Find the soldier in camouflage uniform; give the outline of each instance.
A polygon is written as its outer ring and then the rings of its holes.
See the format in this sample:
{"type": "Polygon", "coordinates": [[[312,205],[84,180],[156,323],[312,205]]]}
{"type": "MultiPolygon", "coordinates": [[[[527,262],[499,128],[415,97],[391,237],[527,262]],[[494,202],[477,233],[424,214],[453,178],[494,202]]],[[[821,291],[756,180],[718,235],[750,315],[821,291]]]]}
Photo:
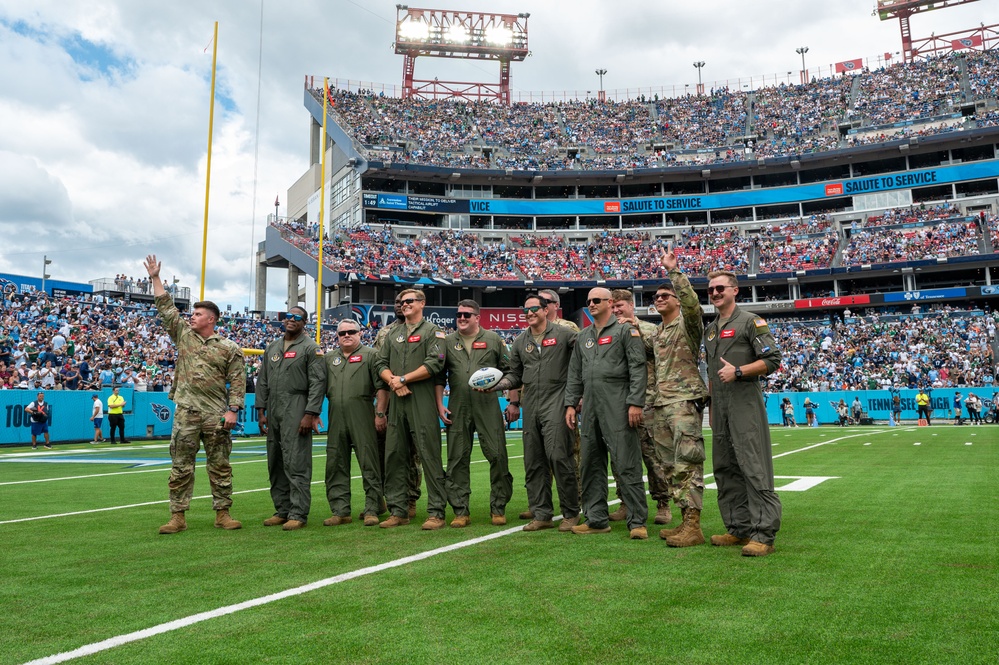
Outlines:
{"type": "MultiPolygon", "coordinates": [[[[672,471],[672,462],[667,463],[659,457],[656,445],[653,440],[652,426],[653,406],[656,391],[655,372],[655,361],[651,353],[651,341],[655,334],[656,326],[652,323],[638,319],[635,314],[634,292],[627,289],[614,289],[612,293],[612,312],[619,322],[628,323],[637,328],[642,336],[647,352],[647,381],[646,404],[643,413],[643,422],[639,430],[642,458],[646,468],[650,495],[657,503],[657,512],[654,520],[656,524],[668,524],[671,519],[669,481],[672,471]]],[[[615,490],[621,503],[617,511],[609,515],[610,521],[620,521],[626,518],[626,508],[622,497],[620,485],[615,490]]],[[[612,467],[615,483],[619,485],[619,478],[616,470],[612,467]]]]}
{"type": "Polygon", "coordinates": [[[361,344],[360,327],[354,319],[343,319],[337,326],[339,347],[326,352],[328,415],[326,482],[327,498],[333,515],[322,523],[327,527],[350,523],[351,483],[350,471],[351,449],[355,452],[361,472],[365,499],[362,517],[365,526],[377,526],[384,494],[382,475],[383,454],[379,449],[376,433],[385,431],[388,393],[375,368],[376,351],[361,344]]]}
{"type": "Polygon", "coordinates": [[[658,287],[654,303],[663,320],[650,337],[643,332],[643,338],[655,361],[653,389],[649,391],[652,407],[650,423],[658,458],[665,463],[669,487],[673,500],[682,510],[682,522],[677,528],[660,530],[660,536],[669,546],[682,547],[703,544],[705,540],[700,525],[704,489],[703,468],[705,449],[702,428],[702,420],[707,391],[699,373],[698,362],[703,329],[702,310],[698,299],[686,276],[679,269],[677,259],[671,248],[662,252],[661,261],[671,281],[658,287]]]}
{"type": "Polygon", "coordinates": [[[773,543],[780,526],[782,507],[774,488],[771,442],[765,403],[759,377],[773,373],[780,365],[781,355],[765,321],[735,304],[735,298],[739,291],[735,275],[728,271],[709,272],[709,297],[718,311],[718,317],[705,328],[704,341],[707,356],[711,409],[712,444],[714,477],[718,488],[718,504],[728,533],[711,536],[711,545],[722,546],[742,545],[743,556],[766,556],[774,551],[773,543]]]}
{"type": "MultiPolygon", "coordinates": [[[[422,473],[418,449],[412,445],[409,466],[408,518],[413,519],[416,514],[416,504],[421,495],[422,473]]],[[[376,351],[380,351],[384,343],[394,332],[397,326],[404,325],[404,318],[400,302],[400,296],[397,295],[394,302],[394,310],[397,320],[381,328],[377,334],[372,348],[376,351]]],[[[377,432],[377,438],[380,454],[380,474],[383,475],[384,458],[386,435],[386,430],[377,432]]]]}
{"type": "Polygon", "coordinates": [[[490,467],[490,505],[491,523],[495,526],[506,525],[505,508],[512,495],[513,478],[509,470],[503,417],[497,394],[473,390],[467,381],[479,368],[492,367],[506,373],[509,367],[509,357],[506,345],[498,334],[479,325],[479,305],[473,300],[461,300],[457,306],[456,323],[458,330],[445,338],[444,346],[446,355],[444,369],[437,377],[436,395],[438,412],[447,429],[447,458],[446,484],[448,497],[455,514],[451,527],[460,528],[470,525],[469,499],[471,494],[469,465],[473,444],[473,435],[477,433],[480,448],[490,467]],[[448,408],[443,402],[445,384],[450,386],[448,408]]]}
{"type": "Polygon", "coordinates": [[[231,430],[236,424],[238,411],[244,406],[245,386],[243,354],[238,345],[215,334],[214,327],[220,315],[217,305],[209,301],[195,302],[189,323],[183,319],[164,287],[160,275],[161,265],[154,254],[145,259],[146,270],[152,282],[156,305],[164,326],[177,348],[175,378],[169,397],[176,404],[170,449],[172,464],[169,480],[171,520],[159,529],[160,534],[173,534],[187,529],[185,514],[193,494],[195,459],[202,442],[206,452],[206,465],[216,513],[215,527],[229,530],[240,529],[241,523],[231,518],[229,511],[232,503],[231,430]]]}
{"type": "Polygon", "coordinates": [[[554,475],[563,519],[558,530],[566,533],[579,523],[579,509],[576,471],[572,453],[572,433],[564,424],[564,394],[569,363],[577,334],[546,319],[541,297],[528,295],[523,306],[529,327],[516,338],[510,349],[510,370],[491,391],[497,392],[524,386],[522,397],[524,408],[523,431],[525,481],[532,520],[523,530],[531,532],[554,528],[551,482],[554,475]]]}
{"type": "Polygon", "coordinates": [[[445,526],[444,517],[447,501],[444,472],[441,457],[441,435],[435,396],[435,377],[443,368],[445,356],[443,345],[445,333],[422,317],[426,298],[422,292],[411,289],[399,294],[405,321],[397,326],[380,350],[376,362],[379,375],[391,391],[385,456],[384,485],[390,517],[379,525],[386,529],[408,524],[410,448],[418,447],[427,486],[428,504],[428,518],[423,525],[423,530],[436,530],[445,526]]]}
{"type": "Polygon", "coordinates": [[[583,510],[588,523],[573,527],[572,532],[580,535],[610,532],[607,508],[607,458],[609,453],[618,472],[628,517],[631,539],[646,539],[648,535],[645,525],[648,509],[642,477],[642,465],[638,429],[641,424],[647,385],[646,355],[639,331],[628,324],[619,323],[612,315],[610,290],[600,287],[590,290],[587,303],[594,323],[579,333],[570,363],[565,397],[566,423],[570,430],[576,427],[576,409],[581,399],[586,399],[581,421],[581,470],[583,485],[583,510]]]}
{"type": "Polygon", "coordinates": [[[293,305],[284,319],[285,334],[267,345],[262,359],[256,390],[256,406],[260,431],[267,436],[266,446],[271,497],[275,508],[274,514],[263,522],[264,526],[282,525],[283,530],[290,531],[300,529],[306,525],[311,506],[312,452],[313,429],[321,411],[326,389],[325,363],[318,344],[303,333],[309,316],[306,310],[293,305]]]}

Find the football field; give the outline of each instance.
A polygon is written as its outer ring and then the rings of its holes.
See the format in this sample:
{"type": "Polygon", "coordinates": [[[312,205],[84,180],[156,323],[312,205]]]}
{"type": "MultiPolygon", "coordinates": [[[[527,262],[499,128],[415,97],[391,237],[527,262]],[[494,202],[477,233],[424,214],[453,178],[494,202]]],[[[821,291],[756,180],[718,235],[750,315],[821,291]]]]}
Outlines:
{"type": "MultiPolygon", "coordinates": [[[[58,445],[51,452],[9,447],[0,451],[0,606],[6,610],[0,630],[0,663],[47,662],[108,663],[838,663],[995,663],[999,657],[999,472],[999,427],[772,428],[774,463],[784,519],[773,556],[757,559],[740,557],[739,548],[667,548],[650,519],[649,541],[629,541],[625,523],[614,523],[611,534],[582,537],[551,530],[525,534],[517,514],[526,508],[520,434],[507,435],[515,489],[505,528],[489,524],[488,467],[477,449],[472,460],[472,527],[425,532],[418,527],[426,515],[424,497],[412,525],[395,529],[364,528],[356,518],[364,500],[355,463],[352,486],[354,523],[323,528],[330,513],[323,485],[325,438],[314,447],[313,505],[308,528],[293,533],[260,525],[272,513],[262,439],[237,440],[232,454],[235,493],[232,514],[245,525],[232,533],[216,528],[202,459],[186,533],[158,536],[156,528],[167,520],[168,442],[136,442],[127,446],[58,445]]],[[[702,522],[706,537],[723,531],[710,475],[702,522]]]]}

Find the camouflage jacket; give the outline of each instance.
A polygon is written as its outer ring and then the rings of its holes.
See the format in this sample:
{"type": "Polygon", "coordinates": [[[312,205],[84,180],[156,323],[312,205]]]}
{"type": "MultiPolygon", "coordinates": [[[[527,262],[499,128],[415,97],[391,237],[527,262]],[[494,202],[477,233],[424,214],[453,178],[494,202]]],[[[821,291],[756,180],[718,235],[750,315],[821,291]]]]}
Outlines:
{"type": "Polygon", "coordinates": [[[372,348],[377,351],[379,351],[385,340],[392,331],[395,326],[400,324],[397,320],[387,325],[382,326],[379,330],[373,343],[372,348]]]}
{"type": "Polygon", "coordinates": [[[205,339],[196,333],[182,317],[168,293],[156,297],[155,301],[164,326],[177,348],[177,358],[174,382],[168,397],[176,404],[197,411],[223,413],[228,406],[244,407],[246,385],[242,350],[235,342],[221,337],[215,333],[205,339]]]}
{"type": "Polygon", "coordinates": [[[702,309],[697,296],[685,275],[675,269],[669,275],[680,302],[681,312],[672,322],[659,324],[650,341],[645,328],[640,327],[647,352],[654,360],[654,374],[650,371],[648,403],[654,406],[665,406],[678,402],[700,399],[707,396],[708,392],[699,372],[698,363],[703,330],[702,309]]]}

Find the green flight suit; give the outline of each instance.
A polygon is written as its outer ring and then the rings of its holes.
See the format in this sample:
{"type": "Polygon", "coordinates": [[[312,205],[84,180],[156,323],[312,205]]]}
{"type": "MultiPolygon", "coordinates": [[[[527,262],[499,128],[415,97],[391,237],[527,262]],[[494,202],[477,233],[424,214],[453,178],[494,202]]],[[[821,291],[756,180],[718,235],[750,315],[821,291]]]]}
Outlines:
{"type": "Polygon", "coordinates": [[[770,433],[761,383],[757,377],[744,377],[731,383],[722,383],[718,376],[722,358],[737,368],[763,359],[767,366],[767,374],[773,373],[780,366],[781,354],[765,320],[736,306],[731,318],[722,326],[717,318],[705,328],[704,341],[708,363],[709,388],[711,399],[710,415],[713,436],[712,449],[714,478],[718,489],[719,508],[727,531],[738,538],[748,538],[771,546],[780,527],[782,507],[775,491],[770,433]]]}
{"type": "Polygon", "coordinates": [[[333,515],[347,517],[351,515],[350,464],[351,448],[355,452],[361,472],[365,500],[363,514],[378,515],[383,491],[382,471],[383,459],[380,453],[374,422],[375,413],[374,402],[377,391],[387,389],[375,370],[376,353],[371,347],[361,346],[347,356],[339,348],[326,353],[325,360],[327,374],[328,422],[325,484],[328,501],[333,515]]]}
{"type": "Polygon", "coordinates": [[[562,515],[568,519],[579,515],[579,494],[574,449],[573,432],[565,426],[565,388],[568,369],[577,334],[566,327],[548,322],[540,346],[535,340],[530,329],[523,331],[510,346],[510,370],[503,378],[510,379],[512,388],[523,386],[521,397],[523,412],[523,435],[525,478],[529,508],[537,521],[551,521],[554,511],[551,482],[554,475],[562,515]]]}
{"type": "Polygon", "coordinates": [[[494,515],[504,515],[506,506],[512,495],[513,478],[509,470],[505,436],[505,424],[497,393],[485,393],[473,390],[468,384],[468,380],[475,371],[485,367],[495,367],[505,374],[510,366],[506,344],[497,333],[481,328],[472,342],[471,352],[466,352],[459,332],[449,333],[444,342],[446,355],[444,369],[437,378],[438,385],[450,385],[448,407],[452,424],[446,427],[448,458],[445,482],[448,499],[456,516],[469,515],[470,481],[470,460],[473,442],[473,433],[477,433],[481,450],[490,467],[490,512],[494,515]]]}
{"type": "MultiPolygon", "coordinates": [[[[411,456],[409,464],[409,502],[415,504],[421,495],[422,474],[418,451],[414,445],[411,450],[411,456]]],[[[373,349],[378,353],[387,338],[394,333],[395,327],[404,324],[397,320],[380,329],[373,344],[373,349]]],[[[376,432],[379,450],[380,463],[383,474],[384,468],[385,445],[387,432],[376,432]]]]}
{"type": "Polygon", "coordinates": [[[604,528],[608,525],[607,482],[608,452],[619,479],[629,528],[645,526],[648,510],[642,473],[642,461],[638,429],[629,426],[628,406],[644,408],[647,385],[647,373],[645,349],[638,330],[627,323],[622,324],[612,317],[606,326],[599,332],[593,324],[579,333],[570,363],[564,407],[575,406],[583,398],[583,408],[580,421],[581,449],[582,509],[591,527],[597,529],[604,528]]]}
{"type": "Polygon", "coordinates": [[[256,408],[265,407],[268,427],[266,442],[271,497],[275,507],[275,515],[291,520],[307,521],[311,503],[312,453],[312,432],[299,434],[299,426],[306,412],[317,415],[321,413],[326,387],[325,365],[318,345],[303,332],[284,350],[284,337],[272,341],[265,349],[256,386],[256,408]]]}
{"type": "Polygon", "coordinates": [[[401,376],[425,366],[431,375],[428,379],[406,384],[412,393],[401,398],[394,393],[390,394],[383,481],[386,501],[392,514],[403,518],[407,517],[409,500],[409,463],[412,447],[418,450],[427,487],[428,503],[428,515],[444,519],[447,500],[441,454],[441,434],[435,395],[435,377],[442,371],[445,357],[444,344],[445,335],[440,328],[424,319],[409,333],[405,324],[399,324],[387,338],[377,355],[376,368],[379,375],[387,368],[395,376],[401,376]]]}

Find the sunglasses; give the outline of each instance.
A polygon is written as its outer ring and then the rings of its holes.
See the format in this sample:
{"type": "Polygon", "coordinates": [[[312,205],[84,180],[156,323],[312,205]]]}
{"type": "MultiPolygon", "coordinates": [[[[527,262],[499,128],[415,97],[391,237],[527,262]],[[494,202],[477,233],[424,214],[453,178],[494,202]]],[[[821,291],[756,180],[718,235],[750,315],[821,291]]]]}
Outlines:
{"type": "Polygon", "coordinates": [[[707,287],[707,292],[709,295],[713,293],[722,293],[728,288],[735,288],[728,285],[718,285],[713,287],[711,286],[707,287]]]}
{"type": "Polygon", "coordinates": [[[404,306],[407,305],[410,305],[423,299],[412,298],[408,298],[400,301],[398,303],[404,306]]]}
{"type": "Polygon", "coordinates": [[[600,304],[610,299],[606,298],[591,298],[586,301],[588,306],[589,305],[600,304]]]}
{"type": "Polygon", "coordinates": [[[667,300],[672,297],[677,297],[672,293],[664,292],[655,294],[654,299],[658,301],[659,300],[667,300]]]}
{"type": "Polygon", "coordinates": [[[535,313],[545,308],[542,306],[531,306],[529,307],[524,307],[523,310],[524,314],[535,313]]]}
{"type": "Polygon", "coordinates": [[[340,337],[344,337],[355,334],[359,334],[360,330],[341,330],[343,331],[338,331],[337,334],[340,337]]]}
{"type": "Polygon", "coordinates": [[[477,315],[473,312],[456,312],[456,318],[461,319],[469,319],[477,315]]]}
{"type": "Polygon", "coordinates": [[[306,318],[305,317],[299,314],[289,314],[284,317],[288,320],[297,321],[302,321],[306,318]]]}

